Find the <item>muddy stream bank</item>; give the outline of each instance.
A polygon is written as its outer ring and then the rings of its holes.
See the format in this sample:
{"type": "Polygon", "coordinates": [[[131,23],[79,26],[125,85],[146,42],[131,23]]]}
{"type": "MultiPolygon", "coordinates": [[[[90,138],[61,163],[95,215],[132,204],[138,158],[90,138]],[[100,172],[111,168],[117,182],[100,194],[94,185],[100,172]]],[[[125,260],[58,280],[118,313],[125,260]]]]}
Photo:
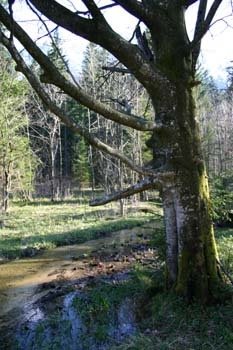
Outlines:
{"type": "MultiPolygon", "coordinates": [[[[0,265],[0,331],[1,341],[0,350],[64,349],[71,350],[94,349],[110,349],[104,342],[96,343],[90,334],[88,345],[85,340],[89,331],[82,321],[74,307],[74,298],[86,298],[86,288],[98,280],[100,284],[120,284],[129,279],[131,267],[137,262],[145,264],[156,264],[156,250],[148,246],[151,235],[156,228],[161,228],[161,223],[157,221],[151,221],[140,227],[114,232],[108,236],[76,245],[61,247],[39,253],[36,257],[16,260],[0,265]],[[57,314],[59,310],[60,321],[56,318],[56,325],[43,327],[43,323],[50,315],[57,314]],[[60,339],[53,347],[54,334],[63,333],[65,324],[70,329],[66,331],[69,335],[60,339]],[[43,329],[38,334],[38,328],[43,329]]],[[[110,338],[119,341],[124,337],[131,335],[135,332],[136,324],[131,301],[127,300],[120,304],[115,316],[115,326],[111,325],[107,331],[110,338]]]]}

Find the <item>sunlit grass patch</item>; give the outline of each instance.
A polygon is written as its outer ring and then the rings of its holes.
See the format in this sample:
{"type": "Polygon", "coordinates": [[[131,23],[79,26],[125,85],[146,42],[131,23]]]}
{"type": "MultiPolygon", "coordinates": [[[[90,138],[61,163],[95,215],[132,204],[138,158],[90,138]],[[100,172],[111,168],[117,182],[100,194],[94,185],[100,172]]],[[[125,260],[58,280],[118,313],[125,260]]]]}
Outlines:
{"type": "Polygon", "coordinates": [[[222,264],[226,273],[230,275],[231,275],[233,281],[233,229],[231,228],[218,228],[216,231],[216,238],[218,246],[219,257],[222,264]]]}
{"type": "Polygon", "coordinates": [[[144,223],[155,217],[150,213],[138,212],[129,214],[123,218],[119,216],[116,205],[111,205],[98,209],[90,207],[87,205],[79,205],[74,201],[52,203],[48,201],[41,201],[37,203],[24,204],[19,202],[14,203],[10,209],[5,222],[5,227],[0,230],[0,257],[9,258],[14,258],[27,255],[34,254],[37,250],[51,248],[58,246],[79,243],[102,236],[114,231],[126,228],[130,228],[144,223]]]}

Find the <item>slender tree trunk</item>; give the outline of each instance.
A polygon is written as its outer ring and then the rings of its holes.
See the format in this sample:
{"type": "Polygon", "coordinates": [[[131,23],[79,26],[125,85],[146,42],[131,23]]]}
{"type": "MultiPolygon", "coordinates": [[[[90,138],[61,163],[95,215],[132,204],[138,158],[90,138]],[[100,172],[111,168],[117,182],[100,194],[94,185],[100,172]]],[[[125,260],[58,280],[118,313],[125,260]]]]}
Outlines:
{"type": "MultiPolygon", "coordinates": [[[[96,198],[95,197],[94,190],[95,192],[95,170],[93,156],[93,150],[91,145],[89,146],[88,155],[88,160],[90,165],[91,173],[91,181],[92,195],[92,199],[96,198]]],[[[89,109],[88,111],[88,127],[89,133],[91,130],[91,114],[89,109]]]]}
{"type": "Polygon", "coordinates": [[[55,199],[55,164],[54,155],[52,151],[51,152],[51,201],[53,202],[55,199]]]}
{"type": "Polygon", "coordinates": [[[59,144],[58,133],[58,127],[60,123],[57,117],[53,116],[52,117],[53,121],[52,123],[50,135],[50,141],[49,139],[50,144],[50,148],[51,168],[51,201],[54,201],[58,196],[58,192],[56,184],[56,157],[58,149],[59,144]]]}
{"type": "Polygon", "coordinates": [[[60,120],[58,126],[58,130],[59,148],[59,195],[60,199],[62,199],[63,193],[63,182],[62,184],[63,176],[63,165],[62,148],[61,131],[61,125],[60,120]]]}
{"type": "Polygon", "coordinates": [[[4,203],[3,208],[4,208],[4,212],[6,213],[8,209],[9,199],[9,175],[7,171],[5,171],[4,182],[4,197],[3,199],[4,203]]]}

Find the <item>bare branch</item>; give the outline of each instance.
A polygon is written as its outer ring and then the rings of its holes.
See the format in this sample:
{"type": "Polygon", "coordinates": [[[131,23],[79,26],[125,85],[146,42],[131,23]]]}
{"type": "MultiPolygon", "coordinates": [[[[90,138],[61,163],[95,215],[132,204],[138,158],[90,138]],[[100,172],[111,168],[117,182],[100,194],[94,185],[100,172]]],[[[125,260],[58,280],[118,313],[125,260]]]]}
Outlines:
{"type": "Polygon", "coordinates": [[[209,29],[212,21],[217,11],[223,0],[214,0],[214,1],[212,4],[212,5],[209,10],[205,20],[204,20],[200,29],[196,35],[191,43],[191,47],[192,49],[196,47],[196,45],[199,45],[199,43],[209,29]]]}
{"type": "MultiPolygon", "coordinates": [[[[86,19],[80,16],[53,0],[30,0],[31,3],[42,13],[53,22],[74,34],[84,38],[101,46],[111,53],[126,66],[147,89],[155,91],[155,88],[161,89],[161,85],[165,82],[163,75],[158,70],[156,71],[150,61],[145,59],[144,55],[136,45],[132,44],[126,40],[111,28],[102,15],[96,13],[101,13],[98,7],[92,6],[92,13],[97,15],[90,19],[86,19]]],[[[137,7],[144,10],[144,5],[134,0],[132,1],[123,2],[128,4],[132,3],[137,7]]],[[[94,1],[86,0],[89,5],[94,1]]]]}
{"type": "MultiPolygon", "coordinates": [[[[80,103],[99,114],[108,119],[133,128],[138,130],[145,131],[155,130],[157,127],[154,122],[148,121],[140,117],[126,114],[102,103],[91,96],[78,86],[75,85],[63,76],[52,62],[40,49],[20,26],[15,21],[14,26],[14,35],[28,51],[31,55],[40,65],[44,71],[44,73],[41,77],[41,82],[53,84],[80,103]]],[[[0,21],[11,31],[11,18],[5,9],[0,5],[0,21]]]]}
{"type": "MultiPolygon", "coordinates": [[[[65,68],[66,68],[67,73],[69,74],[73,81],[77,86],[79,85],[73,74],[70,69],[68,64],[61,53],[54,40],[52,35],[52,32],[58,29],[58,26],[56,26],[53,30],[49,30],[49,29],[46,23],[43,18],[39,14],[31,5],[28,0],[26,0],[26,2],[29,7],[32,11],[38,18],[45,28],[47,33],[47,37],[48,35],[59,57],[63,63],[65,68]]],[[[37,39],[38,40],[42,38],[37,39]]]]}
{"type": "Polygon", "coordinates": [[[119,5],[132,15],[136,17],[141,20],[145,20],[145,17],[147,17],[147,12],[145,8],[143,3],[136,0],[114,0],[115,3],[119,5]]]}
{"type": "MultiPolygon", "coordinates": [[[[105,5],[98,8],[100,11],[105,10],[109,8],[111,8],[119,5],[117,4],[112,3],[112,4],[105,5]]],[[[90,11],[88,10],[86,11],[76,11],[75,13],[79,14],[86,15],[90,14],[90,11]]]]}
{"type": "Polygon", "coordinates": [[[35,42],[37,42],[42,39],[49,36],[50,37],[52,33],[56,31],[58,28],[58,26],[55,26],[54,28],[50,30],[45,34],[44,34],[37,38],[35,42]]]}
{"type": "Polygon", "coordinates": [[[90,14],[92,15],[92,17],[99,21],[104,22],[105,24],[105,19],[103,15],[102,14],[101,10],[98,7],[93,0],[83,0],[83,2],[88,9],[90,14]]]}
{"type": "Polygon", "coordinates": [[[164,180],[175,177],[173,172],[163,172],[165,173],[160,173],[154,174],[154,177],[148,177],[129,187],[121,191],[115,192],[105,196],[105,197],[93,200],[88,203],[92,206],[96,206],[103,205],[108,203],[119,199],[126,198],[137,193],[139,193],[149,189],[153,189],[158,188],[163,184],[164,180]]]}
{"type": "Polygon", "coordinates": [[[187,8],[198,1],[199,0],[185,0],[184,3],[184,7],[187,8]]]}
{"type": "MultiPolygon", "coordinates": [[[[205,20],[206,11],[207,7],[207,0],[200,0],[199,5],[196,23],[194,35],[194,41],[196,41],[196,39],[201,31],[205,20]]],[[[195,70],[196,64],[200,51],[201,45],[201,41],[200,41],[196,43],[196,45],[193,50],[192,55],[192,60],[193,60],[192,64],[193,68],[193,73],[195,70]]]]}
{"type": "Polygon", "coordinates": [[[137,193],[139,193],[152,188],[159,185],[161,181],[157,179],[146,178],[137,183],[132,186],[131,186],[124,190],[113,193],[107,195],[102,198],[93,200],[89,202],[90,206],[96,206],[103,205],[116,200],[128,197],[137,193]]]}
{"type": "Polygon", "coordinates": [[[230,15],[227,15],[214,21],[213,23],[212,21],[210,28],[215,25],[215,24],[219,22],[223,22],[226,26],[227,29],[227,27],[233,29],[233,26],[228,23],[226,19],[226,18],[230,18],[228,17],[232,18],[232,14],[228,14],[230,15]]]}
{"type": "Polygon", "coordinates": [[[197,36],[202,27],[203,23],[205,19],[207,6],[207,0],[200,0],[199,5],[197,17],[195,29],[194,35],[194,39],[197,36]]]}
{"type": "Polygon", "coordinates": [[[131,71],[128,69],[124,68],[120,68],[113,66],[109,67],[111,66],[102,66],[102,69],[107,71],[120,73],[125,74],[131,74],[131,71]]]}
{"type": "MultiPolygon", "coordinates": [[[[131,74],[131,71],[127,69],[126,68],[123,72],[121,69],[116,67],[121,63],[118,61],[113,65],[115,66],[107,67],[102,67],[103,71],[104,70],[110,71],[106,74],[104,82],[100,85],[102,86],[107,80],[111,75],[111,73],[118,72],[118,73],[122,73],[131,74]]],[[[132,34],[130,39],[127,41],[131,42],[135,36],[138,25],[139,27],[140,21],[141,20],[139,20],[132,34]]],[[[113,4],[116,5],[118,4],[113,4]]]]}
{"type": "Polygon", "coordinates": [[[107,153],[119,159],[130,168],[135,171],[143,175],[147,175],[152,177],[157,175],[152,171],[144,169],[139,166],[135,165],[133,161],[127,157],[122,153],[120,151],[109,146],[104,143],[96,137],[90,134],[86,129],[82,127],[64,113],[64,111],[55,104],[48,95],[35,75],[28,67],[18,52],[15,47],[5,35],[4,35],[0,29],[0,42],[7,48],[17,65],[16,69],[23,73],[37,94],[50,111],[53,113],[68,127],[85,138],[87,142],[98,149],[107,153]]]}
{"type": "MultiPolygon", "coordinates": [[[[40,21],[37,19],[27,19],[25,20],[19,20],[16,22],[21,23],[31,23],[36,22],[37,23],[40,21]]],[[[46,22],[50,22],[50,20],[46,19],[47,20],[43,20],[46,22]]]]}
{"type": "Polygon", "coordinates": [[[108,4],[103,6],[98,9],[101,10],[105,10],[109,8],[111,8],[119,5],[117,4],[111,3],[113,4],[108,4]]]}

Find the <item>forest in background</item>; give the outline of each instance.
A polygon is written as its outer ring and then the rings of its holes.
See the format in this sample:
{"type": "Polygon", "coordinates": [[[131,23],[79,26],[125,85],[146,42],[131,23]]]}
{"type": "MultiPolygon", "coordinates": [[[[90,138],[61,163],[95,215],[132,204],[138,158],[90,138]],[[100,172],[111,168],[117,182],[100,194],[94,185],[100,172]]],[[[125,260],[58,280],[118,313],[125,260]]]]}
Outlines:
{"type": "MultiPolygon", "coordinates": [[[[76,194],[81,190],[90,188],[92,192],[91,197],[95,197],[95,190],[100,189],[107,193],[118,191],[140,180],[141,175],[128,168],[119,160],[94,148],[72,131],[44,106],[22,76],[17,73],[11,60],[6,51],[2,50],[0,59],[1,101],[0,123],[1,127],[0,158],[0,176],[2,217],[7,210],[10,199],[17,198],[28,200],[44,197],[54,200],[60,200],[76,194]]],[[[228,68],[227,88],[223,90],[218,88],[209,73],[199,66],[197,79],[200,83],[195,89],[195,95],[202,140],[202,146],[212,191],[214,220],[219,222],[232,220],[233,154],[233,112],[232,108],[233,80],[233,67],[228,68]]],[[[107,51],[90,42],[84,55],[79,82],[89,93],[106,104],[130,114],[141,115],[148,120],[153,120],[151,103],[145,90],[132,75],[121,71],[121,67],[107,51]],[[120,72],[111,72],[107,68],[115,64],[120,72]]],[[[63,94],[54,86],[47,84],[46,89],[48,93],[72,118],[85,127],[101,140],[127,155],[131,155],[134,162],[140,165],[144,163],[150,164],[151,155],[145,144],[150,135],[115,123],[90,110],[63,94]]],[[[48,52],[48,56],[64,74],[68,65],[62,51],[62,43],[57,32],[54,32],[52,45],[48,52]]],[[[32,61],[31,68],[38,73],[39,67],[32,61]]],[[[122,215],[124,212],[124,199],[120,200],[122,215]]],[[[146,199],[146,192],[139,198],[146,199]]]]}

